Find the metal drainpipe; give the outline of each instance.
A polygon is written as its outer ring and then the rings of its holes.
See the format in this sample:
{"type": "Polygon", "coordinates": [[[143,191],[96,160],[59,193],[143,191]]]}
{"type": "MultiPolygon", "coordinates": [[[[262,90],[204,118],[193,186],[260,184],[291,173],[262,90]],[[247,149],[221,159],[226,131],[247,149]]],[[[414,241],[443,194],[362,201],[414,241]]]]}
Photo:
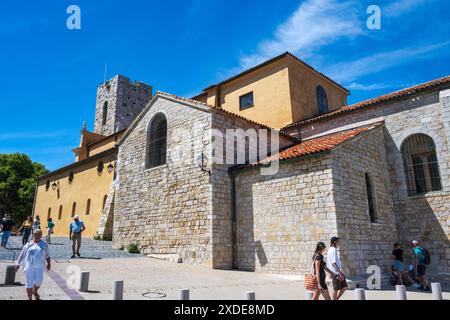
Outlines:
{"type": "Polygon", "coordinates": [[[217,85],[216,90],[215,96],[216,95],[215,101],[215,105],[216,107],[221,108],[221,92],[220,85],[217,85]]]}
{"type": "Polygon", "coordinates": [[[232,183],[231,189],[232,203],[232,254],[232,267],[233,269],[237,269],[237,218],[236,197],[236,183],[234,174],[230,171],[231,185],[232,183]]]}

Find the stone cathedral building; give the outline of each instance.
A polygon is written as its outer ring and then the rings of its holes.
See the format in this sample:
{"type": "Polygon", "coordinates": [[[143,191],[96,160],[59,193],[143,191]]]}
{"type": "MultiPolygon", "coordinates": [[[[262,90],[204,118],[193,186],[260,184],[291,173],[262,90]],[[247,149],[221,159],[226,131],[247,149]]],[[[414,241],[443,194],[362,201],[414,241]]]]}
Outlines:
{"type": "Polygon", "coordinates": [[[34,213],[55,218],[57,234],[66,235],[66,226],[76,213],[88,226],[85,235],[111,238],[116,249],[135,243],[143,253],[193,264],[204,264],[213,268],[249,270],[268,273],[301,275],[309,269],[312,252],[317,241],[328,242],[332,235],[342,237],[340,252],[345,271],[351,276],[365,274],[368,265],[379,265],[385,273],[389,269],[393,242],[400,242],[408,250],[412,239],[418,239],[432,254],[432,272],[450,273],[450,76],[347,106],[348,90],[289,53],[285,53],[251,69],[204,89],[202,93],[189,99],[162,92],[153,93],[150,86],[118,76],[100,85],[97,91],[94,133],[83,127],[79,146],[75,150],[76,162],[39,178],[34,213]],[[262,173],[276,163],[278,168],[272,175],[262,173]],[[218,161],[222,150],[232,161],[218,161]],[[251,143],[251,132],[258,132],[257,144],[251,143]],[[244,161],[238,162],[239,154],[245,154],[244,161]],[[231,141],[234,148],[230,151],[226,144],[231,141]],[[262,156],[268,149],[273,149],[267,157],[262,156]],[[279,145],[274,152],[275,138],[279,145]],[[238,131],[246,134],[243,140],[238,131]]]}

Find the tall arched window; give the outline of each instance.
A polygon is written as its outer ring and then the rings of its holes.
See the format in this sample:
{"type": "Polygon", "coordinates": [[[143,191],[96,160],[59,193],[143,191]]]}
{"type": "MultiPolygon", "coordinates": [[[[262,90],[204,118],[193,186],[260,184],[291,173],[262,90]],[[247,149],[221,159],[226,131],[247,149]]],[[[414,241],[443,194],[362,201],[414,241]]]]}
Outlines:
{"type": "Polygon", "coordinates": [[[61,220],[62,218],[63,206],[61,205],[60,204],[58,216],[58,220],[61,220]]]}
{"type": "Polygon", "coordinates": [[[47,219],[51,217],[51,206],[50,208],[49,206],[48,211],[47,219]]]}
{"type": "Polygon", "coordinates": [[[108,107],[108,103],[106,100],[103,105],[102,116],[102,125],[106,125],[107,119],[108,107]]]}
{"type": "Polygon", "coordinates": [[[316,90],[317,108],[318,108],[319,114],[324,114],[328,112],[328,104],[327,95],[325,89],[321,86],[317,86],[316,90]]]}
{"type": "Polygon", "coordinates": [[[87,201],[86,208],[86,215],[89,215],[90,214],[91,200],[92,199],[88,199],[87,201]]]}
{"type": "Polygon", "coordinates": [[[147,144],[146,168],[151,168],[166,164],[166,153],[167,131],[167,120],[164,114],[158,113],[151,121],[148,129],[147,144]]]}
{"type": "Polygon", "coordinates": [[[76,202],[74,202],[72,207],[72,211],[71,215],[73,218],[76,214],[76,202]]]}
{"type": "Polygon", "coordinates": [[[377,219],[375,205],[375,200],[374,191],[371,179],[368,173],[365,173],[366,192],[367,194],[368,211],[371,223],[372,222],[373,223],[377,222],[377,219]]]}
{"type": "Polygon", "coordinates": [[[403,161],[404,170],[408,195],[414,195],[442,189],[438,163],[435,148],[435,144],[432,138],[424,134],[413,134],[406,139],[401,146],[401,150],[403,161]]]}

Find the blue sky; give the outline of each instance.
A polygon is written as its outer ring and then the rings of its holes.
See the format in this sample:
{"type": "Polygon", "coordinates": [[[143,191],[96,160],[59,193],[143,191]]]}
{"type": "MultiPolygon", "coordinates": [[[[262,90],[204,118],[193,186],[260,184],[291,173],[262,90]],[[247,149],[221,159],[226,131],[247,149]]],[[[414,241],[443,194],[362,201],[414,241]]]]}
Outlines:
{"type": "Polygon", "coordinates": [[[250,1],[224,0],[160,1],[124,0],[43,0],[39,1],[1,0],[0,5],[0,153],[25,152],[34,160],[43,163],[51,170],[73,162],[75,156],[71,151],[79,142],[79,132],[85,119],[89,130],[93,128],[96,88],[103,80],[106,60],[108,63],[107,78],[120,74],[154,85],[154,89],[191,97],[207,86],[285,51],[289,51],[350,89],[349,104],[450,74],[450,5],[448,1],[400,0],[395,1],[267,0],[250,1]],[[68,30],[66,26],[67,6],[77,4],[81,10],[81,30],[68,30]],[[381,9],[381,30],[369,30],[366,25],[367,7],[376,3],[381,9]]]}

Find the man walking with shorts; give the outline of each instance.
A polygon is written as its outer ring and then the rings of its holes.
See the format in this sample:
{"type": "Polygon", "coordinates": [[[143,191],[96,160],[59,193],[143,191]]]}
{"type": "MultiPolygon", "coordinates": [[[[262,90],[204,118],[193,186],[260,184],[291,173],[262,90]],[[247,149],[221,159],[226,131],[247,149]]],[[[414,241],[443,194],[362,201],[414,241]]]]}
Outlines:
{"type": "Polygon", "coordinates": [[[333,290],[333,300],[339,300],[345,292],[347,288],[346,278],[344,274],[341,270],[341,263],[340,258],[338,253],[338,249],[340,244],[340,237],[331,237],[331,244],[327,254],[327,265],[328,269],[334,273],[332,276],[333,290]]]}

